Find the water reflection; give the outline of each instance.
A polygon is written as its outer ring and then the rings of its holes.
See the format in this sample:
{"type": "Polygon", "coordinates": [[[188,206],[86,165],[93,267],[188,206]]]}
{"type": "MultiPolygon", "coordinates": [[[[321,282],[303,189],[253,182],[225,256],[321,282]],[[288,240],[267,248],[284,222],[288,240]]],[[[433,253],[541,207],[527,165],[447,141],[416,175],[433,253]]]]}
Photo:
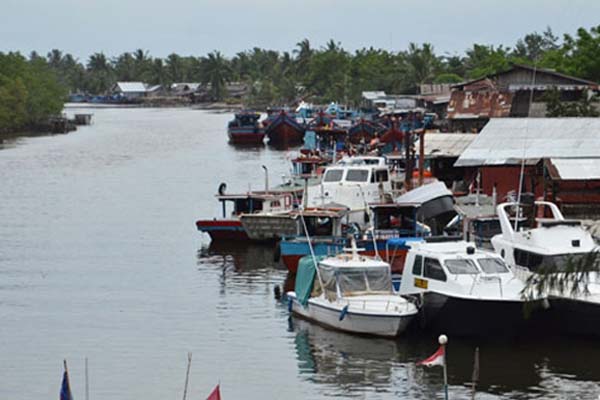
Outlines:
{"type": "MultiPolygon", "coordinates": [[[[442,388],[442,368],[417,367],[416,362],[425,358],[437,349],[436,337],[412,332],[395,340],[371,338],[337,332],[292,316],[289,327],[295,334],[294,341],[299,373],[306,380],[323,385],[325,393],[331,391],[336,395],[353,396],[366,392],[393,393],[401,398],[435,398],[440,396],[442,388]]],[[[470,384],[472,377],[475,347],[480,347],[480,380],[477,387],[478,398],[512,398],[516,399],[543,398],[583,398],[596,399],[600,392],[599,377],[596,372],[598,367],[590,368],[590,363],[581,361],[578,356],[586,353],[586,359],[595,364],[600,357],[600,348],[592,343],[579,341],[567,345],[561,340],[539,340],[531,339],[519,342],[482,342],[451,338],[448,350],[448,377],[452,398],[470,398],[470,384]]]]}
{"type": "Polygon", "coordinates": [[[294,344],[297,356],[299,371],[307,380],[327,386],[340,394],[349,395],[366,390],[389,390],[393,373],[398,371],[397,359],[406,357],[407,348],[405,344],[391,340],[362,337],[339,333],[297,318],[290,318],[295,334],[294,344]]]}
{"type": "Polygon", "coordinates": [[[212,242],[208,245],[203,245],[198,251],[198,264],[204,264],[221,265],[224,269],[231,268],[237,272],[247,272],[265,269],[284,269],[279,262],[275,261],[275,250],[273,245],[265,244],[252,244],[240,242],[237,243],[233,242],[212,242]]]}

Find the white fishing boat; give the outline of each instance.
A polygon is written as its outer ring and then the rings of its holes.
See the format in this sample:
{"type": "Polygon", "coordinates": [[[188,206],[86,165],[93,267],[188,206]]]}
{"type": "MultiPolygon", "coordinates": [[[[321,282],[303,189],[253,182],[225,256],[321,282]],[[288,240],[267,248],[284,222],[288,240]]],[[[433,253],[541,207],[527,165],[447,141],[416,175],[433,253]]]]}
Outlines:
{"type": "Polygon", "coordinates": [[[544,304],[542,299],[532,300],[528,309],[521,293],[524,287],[524,283],[517,279],[501,258],[497,254],[476,248],[474,244],[456,240],[448,240],[440,242],[413,242],[407,256],[399,293],[405,296],[413,295],[419,298],[421,302],[422,323],[436,334],[444,332],[450,334],[464,336],[492,336],[513,337],[519,335],[526,327],[528,312],[544,304]]]}
{"type": "Polygon", "coordinates": [[[390,337],[398,336],[405,331],[411,321],[418,313],[417,306],[394,293],[392,287],[390,265],[380,260],[359,255],[354,243],[352,249],[335,257],[315,259],[309,256],[302,259],[296,277],[295,290],[287,293],[290,310],[293,314],[331,328],[351,333],[390,337]]]}
{"type": "Polygon", "coordinates": [[[366,226],[368,219],[368,203],[379,203],[385,201],[391,201],[391,193],[392,189],[390,172],[384,158],[369,156],[358,156],[354,157],[346,157],[335,164],[326,168],[319,184],[307,188],[304,207],[310,208],[321,207],[326,204],[331,203],[340,204],[349,208],[349,221],[358,223],[362,227],[366,226]]]}
{"type": "MultiPolygon", "coordinates": [[[[502,257],[521,280],[526,281],[530,275],[551,267],[557,278],[571,266],[583,261],[587,257],[592,257],[599,249],[592,236],[578,220],[566,220],[556,204],[545,201],[537,201],[517,206],[516,202],[502,203],[496,208],[502,232],[490,239],[494,250],[502,257]],[[515,230],[514,220],[518,220],[515,230]]],[[[596,336],[600,336],[600,275],[596,272],[591,272],[576,286],[577,292],[572,292],[569,288],[561,294],[558,290],[548,291],[551,308],[548,318],[550,326],[560,332],[596,336]]]]}

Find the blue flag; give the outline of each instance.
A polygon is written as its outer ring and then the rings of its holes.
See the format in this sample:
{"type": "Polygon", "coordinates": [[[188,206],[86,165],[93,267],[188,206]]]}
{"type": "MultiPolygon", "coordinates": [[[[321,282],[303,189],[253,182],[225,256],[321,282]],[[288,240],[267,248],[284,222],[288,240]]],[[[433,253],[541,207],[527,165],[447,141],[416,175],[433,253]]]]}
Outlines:
{"type": "Polygon", "coordinates": [[[60,393],[60,400],[73,400],[72,394],[71,393],[67,370],[64,371],[63,378],[60,393]]]}

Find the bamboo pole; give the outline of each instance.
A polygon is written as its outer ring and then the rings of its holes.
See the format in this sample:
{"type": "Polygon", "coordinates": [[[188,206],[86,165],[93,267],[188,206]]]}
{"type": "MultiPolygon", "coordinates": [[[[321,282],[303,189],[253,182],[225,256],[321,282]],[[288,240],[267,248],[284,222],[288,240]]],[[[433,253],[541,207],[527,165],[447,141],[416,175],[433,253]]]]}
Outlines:
{"type": "Polygon", "coordinates": [[[89,400],[89,383],[88,364],[88,359],[86,356],[85,361],[85,396],[86,400],[89,400]]]}

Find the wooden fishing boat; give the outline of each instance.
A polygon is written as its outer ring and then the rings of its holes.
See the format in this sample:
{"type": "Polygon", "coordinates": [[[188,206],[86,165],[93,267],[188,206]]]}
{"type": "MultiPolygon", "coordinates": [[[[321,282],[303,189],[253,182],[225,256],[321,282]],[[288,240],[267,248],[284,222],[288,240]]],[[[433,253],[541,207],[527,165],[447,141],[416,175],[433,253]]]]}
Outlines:
{"type": "Polygon", "coordinates": [[[264,139],[265,133],[264,129],[260,121],[260,113],[248,111],[244,111],[235,114],[235,118],[228,123],[228,135],[230,143],[235,144],[262,144],[264,139]]]}
{"type": "Polygon", "coordinates": [[[197,220],[196,225],[198,230],[209,234],[212,240],[250,240],[240,220],[240,216],[246,213],[250,214],[255,213],[282,213],[292,209],[292,196],[288,193],[277,193],[251,192],[243,194],[223,194],[224,190],[220,190],[220,193],[216,196],[218,200],[222,205],[222,217],[220,218],[197,220]],[[227,203],[233,204],[233,209],[229,215],[227,212],[227,203]]]}
{"type": "Polygon", "coordinates": [[[285,110],[281,110],[278,112],[272,113],[265,122],[265,132],[269,139],[269,144],[277,146],[286,147],[301,144],[304,138],[305,128],[295,119],[294,115],[285,110]]]}

